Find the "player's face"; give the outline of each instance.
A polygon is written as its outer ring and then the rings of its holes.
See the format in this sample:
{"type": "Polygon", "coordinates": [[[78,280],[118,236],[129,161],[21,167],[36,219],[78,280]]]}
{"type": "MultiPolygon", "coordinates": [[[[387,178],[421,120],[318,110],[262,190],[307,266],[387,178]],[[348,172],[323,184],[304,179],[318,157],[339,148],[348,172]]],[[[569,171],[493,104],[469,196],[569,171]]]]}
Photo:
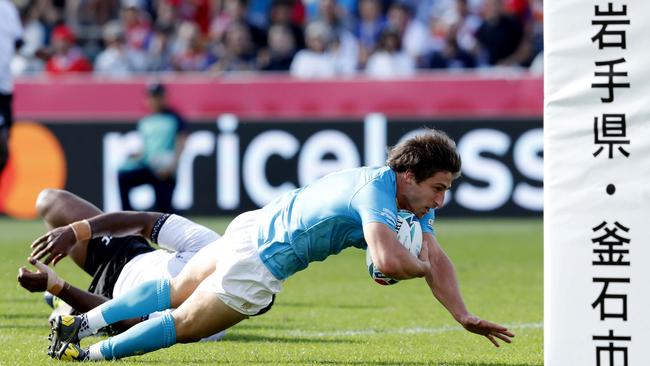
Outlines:
{"type": "Polygon", "coordinates": [[[399,206],[412,212],[418,217],[422,217],[432,208],[438,208],[443,205],[445,194],[450,188],[453,180],[453,176],[451,172],[446,171],[442,171],[435,174],[427,179],[417,183],[412,173],[407,171],[405,174],[405,182],[401,194],[398,194],[398,198],[399,206]]]}

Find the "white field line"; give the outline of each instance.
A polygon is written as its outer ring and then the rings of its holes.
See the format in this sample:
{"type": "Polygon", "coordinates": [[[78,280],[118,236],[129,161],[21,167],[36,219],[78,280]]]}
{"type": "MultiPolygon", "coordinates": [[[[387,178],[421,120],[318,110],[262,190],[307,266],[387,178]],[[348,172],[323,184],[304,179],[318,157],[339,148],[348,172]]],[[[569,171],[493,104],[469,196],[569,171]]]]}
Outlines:
{"type": "MultiPolygon", "coordinates": [[[[442,327],[418,327],[398,328],[376,329],[347,330],[323,332],[315,331],[295,330],[286,333],[290,336],[295,337],[317,338],[322,337],[358,336],[367,335],[392,334],[434,334],[452,332],[465,330],[459,326],[444,326],[442,327]]],[[[539,323],[526,323],[503,325],[509,329],[543,329],[543,323],[539,323]]]]}

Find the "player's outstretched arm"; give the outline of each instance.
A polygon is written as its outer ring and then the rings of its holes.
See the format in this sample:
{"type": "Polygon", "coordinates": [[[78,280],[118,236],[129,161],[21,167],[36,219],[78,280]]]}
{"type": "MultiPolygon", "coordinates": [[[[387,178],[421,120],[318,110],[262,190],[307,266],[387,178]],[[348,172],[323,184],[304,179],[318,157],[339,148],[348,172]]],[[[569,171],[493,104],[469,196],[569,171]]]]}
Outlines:
{"type": "Polygon", "coordinates": [[[423,234],[423,244],[428,250],[429,261],[431,265],[431,271],[424,276],[433,294],[438,300],[463,327],[469,331],[487,337],[496,347],[500,347],[497,338],[509,344],[514,334],[502,326],[479,318],[469,313],[462,298],[453,264],[432,234],[423,234]]]}
{"type": "Polygon", "coordinates": [[[31,256],[38,260],[42,260],[46,264],[51,263],[55,264],[68,254],[77,241],[89,239],[108,235],[115,236],[140,235],[149,238],[154,225],[162,214],[153,212],[137,212],[125,211],[120,212],[101,214],[89,219],[76,222],[69,225],[53,229],[37,239],[31,245],[32,251],[31,256]]]}

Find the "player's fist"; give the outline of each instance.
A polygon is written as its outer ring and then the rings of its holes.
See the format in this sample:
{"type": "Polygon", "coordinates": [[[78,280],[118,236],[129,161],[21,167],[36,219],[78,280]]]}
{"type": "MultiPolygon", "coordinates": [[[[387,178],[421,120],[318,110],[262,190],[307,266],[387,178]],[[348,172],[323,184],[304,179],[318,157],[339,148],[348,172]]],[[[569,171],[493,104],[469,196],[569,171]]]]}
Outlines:
{"type": "Polygon", "coordinates": [[[33,272],[24,267],[20,267],[18,271],[18,275],[17,279],[20,285],[27,290],[31,292],[42,292],[47,290],[48,277],[47,273],[37,272],[33,272]]]}

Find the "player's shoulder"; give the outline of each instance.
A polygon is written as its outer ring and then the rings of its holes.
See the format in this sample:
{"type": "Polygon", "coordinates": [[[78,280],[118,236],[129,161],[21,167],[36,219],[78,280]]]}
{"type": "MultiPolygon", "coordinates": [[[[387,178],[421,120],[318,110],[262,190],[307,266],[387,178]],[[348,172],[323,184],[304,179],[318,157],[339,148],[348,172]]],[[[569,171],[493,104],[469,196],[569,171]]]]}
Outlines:
{"type": "Polygon", "coordinates": [[[164,108],[161,112],[161,114],[166,115],[172,116],[173,118],[180,119],[180,116],[178,112],[174,109],[170,107],[164,107],[164,108]]]}
{"type": "Polygon", "coordinates": [[[385,180],[389,181],[395,179],[395,174],[393,170],[386,166],[378,167],[367,167],[363,167],[353,168],[339,171],[338,174],[346,175],[353,179],[365,181],[380,181],[385,180]]]}
{"type": "Polygon", "coordinates": [[[395,200],[396,188],[396,177],[394,171],[387,167],[381,167],[377,168],[360,168],[354,190],[353,199],[360,200],[369,205],[373,200],[374,204],[384,205],[395,200]]]}
{"type": "Polygon", "coordinates": [[[384,188],[390,190],[395,187],[396,178],[394,173],[389,167],[358,167],[338,171],[330,174],[322,178],[320,185],[339,189],[345,187],[349,190],[356,192],[367,187],[380,188],[384,188]]]}
{"type": "Polygon", "coordinates": [[[365,181],[375,186],[389,188],[394,187],[396,183],[396,176],[394,171],[386,166],[381,167],[366,167],[362,168],[361,174],[363,174],[365,181]]]}

